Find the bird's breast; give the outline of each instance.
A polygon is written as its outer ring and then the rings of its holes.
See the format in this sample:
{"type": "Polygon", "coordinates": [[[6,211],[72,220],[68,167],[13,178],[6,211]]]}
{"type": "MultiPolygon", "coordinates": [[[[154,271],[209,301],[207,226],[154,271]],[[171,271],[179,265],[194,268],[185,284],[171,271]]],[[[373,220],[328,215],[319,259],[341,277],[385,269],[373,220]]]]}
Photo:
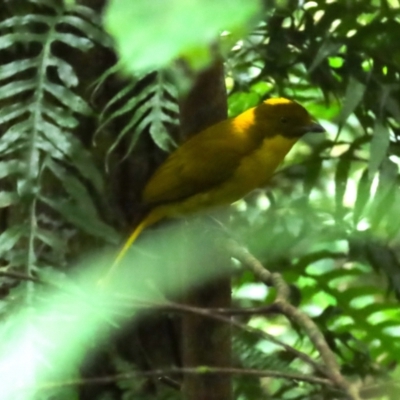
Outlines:
{"type": "Polygon", "coordinates": [[[259,147],[251,153],[243,158],[239,166],[235,172],[233,179],[237,184],[240,187],[247,193],[256,188],[265,185],[274,172],[278,167],[297,140],[296,138],[287,138],[277,134],[276,136],[265,138],[259,147]]]}

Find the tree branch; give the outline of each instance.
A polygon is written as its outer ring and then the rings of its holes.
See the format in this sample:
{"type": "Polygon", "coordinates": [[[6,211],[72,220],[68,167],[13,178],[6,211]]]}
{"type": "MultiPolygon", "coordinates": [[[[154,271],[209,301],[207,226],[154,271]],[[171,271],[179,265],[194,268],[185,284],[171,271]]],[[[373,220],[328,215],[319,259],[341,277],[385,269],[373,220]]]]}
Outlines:
{"type": "Polygon", "coordinates": [[[344,378],[340,371],[340,367],[333,352],[328,345],[322,333],[312,319],[307,315],[289,303],[290,289],[279,273],[272,273],[265,268],[249,251],[232,239],[224,240],[223,245],[232,256],[241,262],[244,267],[253,272],[255,276],[269,286],[275,287],[277,292],[276,298],[273,304],[278,307],[283,315],[300,326],[304,331],[320,354],[325,366],[325,375],[338,387],[345,391],[351,400],[360,400],[358,389],[344,378]]]}
{"type": "Polygon", "coordinates": [[[176,368],[162,369],[147,371],[132,371],[120,374],[84,379],[76,379],[40,384],[34,388],[37,390],[47,390],[61,387],[83,385],[92,385],[107,384],[122,380],[128,380],[134,377],[157,377],[162,378],[170,376],[181,375],[239,375],[246,376],[269,377],[287,379],[329,386],[333,384],[327,379],[302,374],[292,373],[287,373],[279,371],[235,368],[224,368],[216,367],[200,366],[195,368],[176,368]]]}
{"type": "Polygon", "coordinates": [[[176,303],[170,301],[166,301],[162,303],[135,298],[121,294],[116,294],[115,296],[124,300],[132,302],[134,307],[146,308],[161,308],[169,312],[173,311],[191,313],[220,321],[247,332],[253,333],[283,348],[312,367],[316,371],[322,374],[326,375],[325,368],[317,363],[310,357],[304,353],[303,353],[281,341],[275,337],[261,330],[236,321],[228,317],[215,313],[212,309],[196,307],[191,305],[176,303]]]}

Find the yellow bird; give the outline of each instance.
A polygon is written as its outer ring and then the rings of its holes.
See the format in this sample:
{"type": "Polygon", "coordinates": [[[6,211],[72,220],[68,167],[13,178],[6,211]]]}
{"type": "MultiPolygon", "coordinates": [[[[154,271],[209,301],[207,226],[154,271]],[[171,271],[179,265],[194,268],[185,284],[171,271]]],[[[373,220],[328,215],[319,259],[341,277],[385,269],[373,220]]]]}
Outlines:
{"type": "Polygon", "coordinates": [[[151,207],[151,210],[139,224],[123,246],[108,274],[109,276],[130,247],[144,229],[165,218],[178,217],[222,205],[228,205],[240,199],[253,190],[264,186],[297,140],[307,132],[324,133],[324,128],[312,119],[306,109],[294,101],[283,98],[273,98],[265,101],[259,105],[244,112],[236,117],[228,119],[213,125],[187,140],[162,163],[152,176],[144,189],[142,197],[143,203],[151,207]]]}

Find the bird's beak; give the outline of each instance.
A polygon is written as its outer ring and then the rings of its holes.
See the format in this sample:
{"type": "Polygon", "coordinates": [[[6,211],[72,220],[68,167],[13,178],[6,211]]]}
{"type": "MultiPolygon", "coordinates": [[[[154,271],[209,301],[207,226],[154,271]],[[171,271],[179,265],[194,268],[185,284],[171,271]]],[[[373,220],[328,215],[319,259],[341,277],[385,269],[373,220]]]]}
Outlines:
{"type": "Polygon", "coordinates": [[[302,127],[302,131],[305,133],[309,133],[307,132],[314,133],[322,133],[326,132],[324,128],[321,125],[314,121],[311,121],[310,124],[307,125],[302,127]]]}

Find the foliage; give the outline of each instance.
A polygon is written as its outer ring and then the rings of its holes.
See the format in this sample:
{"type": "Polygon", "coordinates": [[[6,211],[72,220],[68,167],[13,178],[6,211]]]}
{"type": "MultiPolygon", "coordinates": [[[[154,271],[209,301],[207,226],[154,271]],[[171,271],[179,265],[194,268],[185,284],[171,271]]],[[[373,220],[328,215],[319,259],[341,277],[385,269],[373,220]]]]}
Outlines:
{"type": "Polygon", "coordinates": [[[251,18],[260,13],[260,3],[256,0],[251,0],[244,2],[237,0],[204,1],[196,0],[189,3],[178,0],[171,0],[157,3],[157,6],[145,0],[138,0],[134,7],[127,7],[122,2],[110,1],[106,16],[106,25],[109,31],[118,39],[117,44],[124,66],[131,71],[143,70],[163,67],[174,61],[178,55],[184,55],[196,69],[203,67],[210,61],[211,56],[207,44],[215,38],[221,30],[242,31],[251,18]],[[185,24],[177,24],[176,21],[190,21],[190,26],[185,24]],[[155,23],[163,33],[153,29],[155,23]],[[197,12],[193,13],[193,8],[196,8],[197,12]],[[153,46],[147,46],[150,41],[153,46]]]}
{"type": "MultiPolygon", "coordinates": [[[[111,0],[105,12],[106,27],[114,36],[115,43],[105,34],[99,9],[90,9],[84,1],[64,5],[58,0],[31,0],[0,3],[0,225],[1,271],[43,277],[63,285],[72,261],[94,248],[119,242],[119,227],[125,223],[124,203],[134,204],[126,182],[140,190],[131,176],[131,164],[142,171],[151,170],[151,160],[161,158],[157,149],[171,150],[175,142],[178,111],[176,87],[187,77],[172,61],[183,55],[196,68],[204,66],[211,57],[207,47],[218,40],[216,32],[224,30],[218,45],[225,53],[230,116],[235,115],[270,96],[291,96],[306,106],[328,130],[326,137],[307,137],[297,147],[266,190],[258,191],[236,205],[229,228],[271,270],[281,272],[292,288],[293,303],[313,318],[340,362],[341,372],[367,387],[396,377],[400,356],[398,299],[400,295],[399,153],[400,117],[400,51],[397,45],[400,20],[398,3],[391,1],[312,1],[264,2],[266,11],[250,35],[243,34],[253,22],[256,2],[195,2],[197,13],[182,7],[183,2],[175,0],[167,25],[180,29],[160,31],[166,11],[163,7],[149,9],[148,1],[132,2],[129,8],[111,0]],[[114,53],[118,48],[123,66],[135,74],[121,77],[114,53]],[[228,5],[236,8],[232,13],[220,10],[228,5]],[[97,57],[105,62],[89,63],[97,57]]],[[[42,332],[34,330],[41,310],[32,310],[35,300],[47,297],[33,282],[22,284],[13,276],[0,277],[1,317],[8,324],[1,332],[9,336],[9,323],[18,305],[31,307],[24,315],[32,328],[24,340],[35,347],[37,360],[48,345],[42,332]]],[[[308,370],[304,364],[267,340],[251,333],[236,332],[234,347],[238,366],[287,373],[308,370]]],[[[234,381],[237,398],[306,399],[338,398],[338,394],[318,385],[285,379],[272,381],[243,375],[234,381]]],[[[309,338],[298,327],[273,314],[250,315],[244,323],[273,333],[294,348],[315,357],[309,338]]],[[[237,307],[264,307],[273,301],[275,293],[246,272],[235,280],[235,300],[237,307]]],[[[151,398],[144,379],[120,381],[114,387],[100,386],[91,398],[123,398],[151,398]]],[[[102,349],[111,375],[149,367],[147,353],[142,364],[131,360],[126,348],[102,349]]],[[[78,398],[84,394],[77,389],[48,393],[43,398],[78,398]]],[[[68,378],[80,376],[75,360],[63,371],[68,378]]],[[[64,309],[66,318],[74,314],[72,305],[64,309]]],[[[57,311],[45,315],[58,324],[57,311]]],[[[107,311],[106,316],[96,327],[109,323],[107,311]]],[[[77,324],[85,326],[86,313],[77,324]]],[[[386,398],[382,390],[374,398],[386,398]]]]}
{"type": "Polygon", "coordinates": [[[1,22],[0,46],[4,53],[4,62],[0,68],[2,110],[1,114],[2,134],[0,148],[3,161],[1,166],[4,189],[1,193],[2,207],[13,207],[20,209],[19,215],[11,216],[12,223],[0,236],[0,246],[2,257],[12,266],[25,266],[29,270],[43,263],[53,263],[56,254],[65,253],[64,247],[67,233],[62,225],[54,232],[58,215],[62,216],[63,224],[69,223],[91,234],[115,242],[116,232],[99,219],[95,204],[89,193],[91,189],[101,195],[104,189],[103,179],[90,154],[79,139],[72,134],[72,130],[79,124],[79,117],[91,115],[92,111],[87,102],[72,90],[80,83],[74,66],[58,56],[55,48],[58,42],[84,52],[90,50],[95,44],[104,42],[104,35],[98,27],[89,21],[94,15],[89,8],[78,7],[74,14],[67,14],[56,2],[44,1],[34,2],[38,5],[37,12],[11,16],[1,22]],[[56,179],[62,187],[50,196],[45,189],[48,179],[56,179]],[[65,32],[64,26],[71,26],[77,33],[65,32]],[[21,241],[28,252],[17,251],[21,241]],[[39,247],[44,256],[38,260],[39,247]],[[67,169],[74,170],[74,174],[68,173],[67,169]],[[90,190],[84,181],[90,182],[90,190]],[[23,49],[17,53],[18,46],[23,49]],[[50,208],[48,213],[42,211],[50,208]],[[78,34],[83,30],[85,35],[78,34]]]}
{"type": "MultiPolygon", "coordinates": [[[[329,137],[323,141],[309,143],[292,156],[292,163],[276,176],[272,193],[254,195],[245,209],[244,216],[251,215],[249,222],[253,233],[249,244],[272,269],[283,270],[285,278],[297,287],[298,302],[313,315],[331,346],[341,359],[343,371],[365,377],[387,373],[398,360],[399,352],[396,338],[399,334],[399,317],[396,301],[390,293],[399,294],[398,280],[399,264],[397,256],[399,243],[397,196],[398,168],[397,139],[399,123],[398,105],[399,87],[395,84],[400,68],[398,55],[392,51],[399,23],[398,10],[386,2],[378,8],[366,1],[360,2],[306,3],[302,9],[294,7],[271,12],[267,23],[262,25],[234,50],[235,55],[229,60],[231,81],[231,109],[233,115],[248,107],[250,93],[255,104],[267,95],[296,96],[329,128],[329,137]],[[337,99],[344,99],[340,109],[337,99]],[[246,69],[252,74],[243,74],[246,69]],[[288,196],[289,186],[292,196],[288,196]]],[[[243,229],[243,217],[237,217],[237,229],[243,229]]],[[[272,301],[269,296],[256,304],[272,301]]],[[[248,237],[246,225],[243,238],[248,237]]]]}
{"type": "MultiPolygon", "coordinates": [[[[127,116],[127,122],[119,133],[116,139],[107,151],[107,158],[131,131],[135,132],[129,140],[129,144],[124,158],[130,155],[134,149],[142,133],[148,131],[154,141],[162,150],[169,151],[174,143],[173,138],[167,133],[171,130],[167,127],[177,125],[177,121],[178,107],[176,103],[177,99],[176,88],[169,82],[164,71],[156,71],[133,79],[110,99],[99,115],[99,125],[98,132],[100,132],[116,119],[122,116],[127,116]],[[145,86],[136,97],[135,90],[145,82],[145,86]]],[[[96,86],[96,90],[106,83],[107,78],[115,72],[116,68],[112,66],[101,78],[96,86]]]]}

